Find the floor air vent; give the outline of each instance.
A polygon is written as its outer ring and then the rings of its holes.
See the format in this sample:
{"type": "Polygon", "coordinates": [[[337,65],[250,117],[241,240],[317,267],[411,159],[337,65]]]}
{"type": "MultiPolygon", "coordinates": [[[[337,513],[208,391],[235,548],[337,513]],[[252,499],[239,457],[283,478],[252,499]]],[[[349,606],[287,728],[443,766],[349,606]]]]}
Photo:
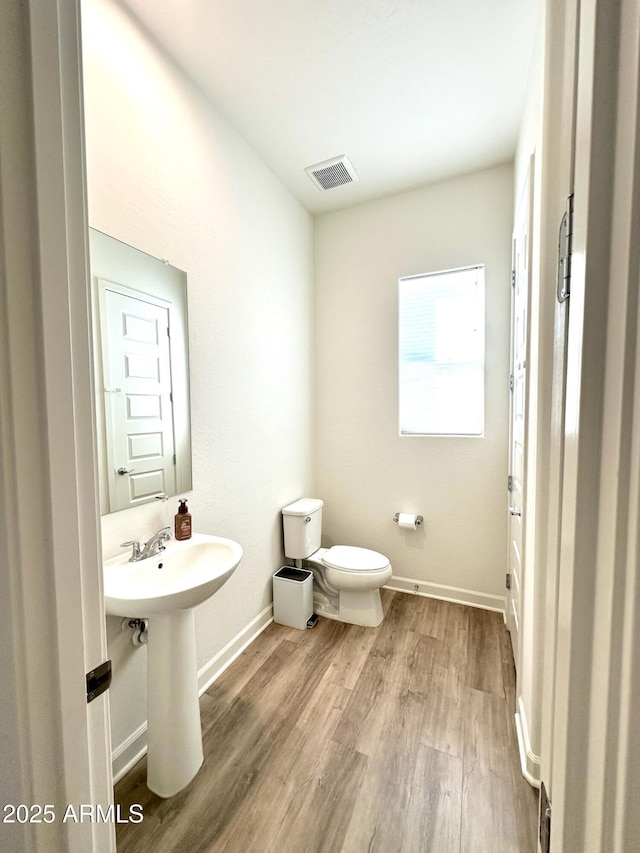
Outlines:
{"type": "Polygon", "coordinates": [[[346,156],[341,156],[307,167],[305,171],[316,186],[322,190],[329,190],[350,183],[355,182],[359,180],[354,168],[346,156]]]}

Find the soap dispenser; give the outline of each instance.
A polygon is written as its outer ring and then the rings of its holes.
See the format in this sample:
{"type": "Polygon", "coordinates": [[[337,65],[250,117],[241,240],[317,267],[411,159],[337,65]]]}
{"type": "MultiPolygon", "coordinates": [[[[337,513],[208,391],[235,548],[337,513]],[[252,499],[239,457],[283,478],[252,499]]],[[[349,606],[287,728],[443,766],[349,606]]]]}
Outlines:
{"type": "Polygon", "coordinates": [[[190,538],[192,534],[192,517],[187,508],[187,499],[180,499],[178,512],[175,516],[175,536],[176,540],[185,540],[190,538]]]}

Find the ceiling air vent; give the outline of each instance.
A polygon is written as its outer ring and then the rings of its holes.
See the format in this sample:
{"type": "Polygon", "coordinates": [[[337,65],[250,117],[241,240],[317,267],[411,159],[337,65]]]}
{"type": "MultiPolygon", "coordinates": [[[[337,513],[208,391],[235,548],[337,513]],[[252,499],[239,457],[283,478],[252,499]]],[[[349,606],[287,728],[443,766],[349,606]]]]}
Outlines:
{"type": "Polygon", "coordinates": [[[307,167],[305,170],[312,181],[320,190],[329,190],[350,183],[355,182],[359,180],[358,176],[349,160],[346,156],[341,156],[307,167]]]}

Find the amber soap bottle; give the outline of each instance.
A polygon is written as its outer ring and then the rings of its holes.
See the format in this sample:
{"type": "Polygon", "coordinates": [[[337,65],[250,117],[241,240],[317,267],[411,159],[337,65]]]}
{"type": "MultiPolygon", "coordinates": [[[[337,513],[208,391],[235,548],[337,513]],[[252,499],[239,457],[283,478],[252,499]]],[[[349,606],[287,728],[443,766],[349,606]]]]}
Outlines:
{"type": "Polygon", "coordinates": [[[187,508],[187,499],[180,499],[178,512],[175,516],[175,536],[176,540],[185,540],[190,538],[192,534],[192,517],[187,508]]]}

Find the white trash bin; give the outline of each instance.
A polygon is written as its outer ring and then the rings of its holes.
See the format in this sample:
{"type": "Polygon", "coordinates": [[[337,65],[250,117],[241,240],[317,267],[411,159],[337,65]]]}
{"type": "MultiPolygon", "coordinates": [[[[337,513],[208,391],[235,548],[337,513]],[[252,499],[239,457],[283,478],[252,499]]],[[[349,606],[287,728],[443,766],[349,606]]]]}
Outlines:
{"type": "Polygon", "coordinates": [[[313,614],[313,573],[308,570],[283,565],[273,576],[273,596],[274,622],[298,629],[307,629],[307,622],[313,614]]]}

